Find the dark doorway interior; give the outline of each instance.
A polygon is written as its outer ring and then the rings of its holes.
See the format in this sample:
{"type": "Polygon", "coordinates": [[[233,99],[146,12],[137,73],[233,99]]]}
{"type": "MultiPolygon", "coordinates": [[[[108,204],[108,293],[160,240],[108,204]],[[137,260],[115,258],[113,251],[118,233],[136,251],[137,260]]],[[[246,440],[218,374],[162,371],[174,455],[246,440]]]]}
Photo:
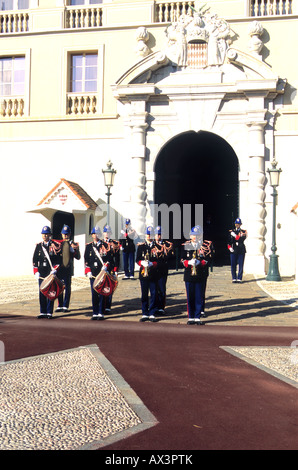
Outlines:
{"type": "MultiPolygon", "coordinates": [[[[192,204],[192,226],[195,222],[194,209],[195,204],[203,204],[204,218],[204,238],[212,238],[214,243],[216,252],[215,263],[220,264],[225,264],[229,262],[227,244],[228,230],[233,227],[234,221],[238,214],[238,159],[230,145],[222,138],[209,132],[202,131],[198,132],[190,131],[177,136],[167,143],[161,150],[156,161],[155,172],[156,176],[155,189],[155,205],[165,204],[170,205],[175,203],[180,205],[182,211],[183,204],[192,204]],[[211,225],[206,224],[207,218],[211,220],[211,225]]],[[[181,240],[173,240],[178,247],[184,239],[183,236],[181,240]]]]}
{"type": "Polygon", "coordinates": [[[52,225],[53,239],[57,240],[62,239],[61,231],[64,225],[68,225],[71,229],[72,237],[73,239],[74,231],[74,215],[71,213],[60,211],[58,211],[54,214],[53,219],[52,225]]]}

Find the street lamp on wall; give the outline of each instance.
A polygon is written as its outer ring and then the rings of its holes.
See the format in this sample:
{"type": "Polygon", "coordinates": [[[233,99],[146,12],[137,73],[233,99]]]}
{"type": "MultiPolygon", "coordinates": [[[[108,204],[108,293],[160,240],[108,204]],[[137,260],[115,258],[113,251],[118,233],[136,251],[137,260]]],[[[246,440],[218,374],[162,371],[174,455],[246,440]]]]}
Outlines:
{"type": "Polygon", "coordinates": [[[278,262],[278,256],[276,253],[277,249],[276,242],[276,211],[277,197],[278,193],[276,188],[279,186],[279,182],[280,174],[282,170],[277,168],[277,163],[275,159],[272,162],[272,167],[267,170],[269,177],[269,183],[273,190],[272,197],[273,195],[273,207],[272,230],[272,245],[271,249],[272,253],[269,257],[270,259],[269,264],[269,268],[268,273],[266,279],[268,281],[280,281],[281,279],[279,271],[278,262]]]}
{"type": "Polygon", "coordinates": [[[107,198],[107,225],[109,225],[110,221],[110,205],[111,187],[113,187],[114,183],[115,173],[116,175],[116,170],[112,168],[113,164],[110,160],[107,164],[107,168],[102,170],[104,177],[104,183],[107,188],[107,194],[106,192],[107,198]]]}

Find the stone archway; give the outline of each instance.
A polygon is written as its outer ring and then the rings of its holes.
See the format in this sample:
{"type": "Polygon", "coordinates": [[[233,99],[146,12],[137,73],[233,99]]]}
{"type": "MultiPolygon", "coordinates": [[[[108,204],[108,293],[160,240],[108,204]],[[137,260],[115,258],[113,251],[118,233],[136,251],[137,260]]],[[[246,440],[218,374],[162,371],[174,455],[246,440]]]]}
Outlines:
{"type": "MultiPolygon", "coordinates": [[[[191,226],[196,223],[196,216],[195,205],[203,204],[203,220],[205,233],[208,237],[213,239],[216,250],[216,263],[228,263],[228,254],[226,249],[227,233],[238,214],[239,201],[238,174],[238,159],[234,151],[226,141],[214,133],[203,131],[198,132],[190,131],[177,135],[164,145],[158,155],[155,165],[155,177],[154,200],[156,206],[165,204],[169,207],[174,204],[179,205],[181,212],[181,226],[187,222],[183,212],[186,208],[188,212],[191,204],[191,226]],[[207,218],[211,218],[211,225],[206,226],[207,218]]],[[[174,220],[170,220],[169,237],[179,246],[190,227],[181,227],[181,240],[176,240],[172,225],[174,220]]],[[[157,222],[162,224],[162,217],[167,215],[159,212],[157,222]]]]}
{"type": "MultiPolygon", "coordinates": [[[[274,116],[274,102],[277,96],[284,93],[285,83],[263,60],[258,51],[250,48],[250,52],[244,52],[233,47],[226,39],[229,32],[229,26],[225,20],[216,20],[217,30],[226,33],[220,40],[209,28],[211,18],[203,15],[194,18],[181,19],[180,24],[171,24],[167,30],[168,43],[164,49],[150,54],[127,70],[112,87],[119,106],[119,114],[123,119],[126,150],[130,161],[132,174],[130,192],[131,211],[134,215],[135,227],[139,234],[144,234],[146,224],[151,223],[154,198],[154,166],[162,145],[170,139],[190,129],[207,131],[219,135],[235,149],[241,167],[240,202],[241,216],[245,221],[245,227],[248,231],[246,266],[247,273],[264,274],[265,266],[265,252],[266,214],[265,205],[266,169],[268,162],[274,158],[274,130],[271,116],[274,116]],[[196,61],[194,65],[187,62],[187,48],[194,41],[208,41],[207,54],[207,68],[201,61],[196,61]],[[265,144],[269,152],[265,153],[265,144]]],[[[254,34],[258,35],[261,31],[257,28],[254,34]]],[[[197,55],[200,51],[193,52],[197,55]]]]}

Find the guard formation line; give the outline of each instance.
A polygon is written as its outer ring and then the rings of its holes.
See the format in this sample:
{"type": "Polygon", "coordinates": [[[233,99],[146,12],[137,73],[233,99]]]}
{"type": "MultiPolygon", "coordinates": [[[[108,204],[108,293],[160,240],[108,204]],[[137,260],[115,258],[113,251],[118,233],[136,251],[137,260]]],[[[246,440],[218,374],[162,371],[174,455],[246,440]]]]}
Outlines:
{"type": "MultiPolygon", "coordinates": [[[[166,290],[169,267],[169,261],[175,257],[173,242],[163,239],[162,227],[147,227],[144,241],[136,244],[137,232],[132,228],[130,219],[126,219],[119,241],[112,238],[111,228],[107,224],[103,229],[103,234],[97,225],[91,231],[92,242],[86,245],[84,255],[85,275],[90,281],[92,308],[92,320],[103,320],[111,310],[113,295],[118,285],[118,275],[121,253],[123,257],[124,279],[134,279],[135,262],[139,267],[141,322],[156,321],[156,314],[164,315],[166,306],[166,290]]],[[[81,256],[79,244],[71,240],[71,228],[65,224],[61,231],[62,240],[53,240],[50,227],[44,226],[41,231],[42,241],[36,245],[33,256],[33,272],[39,283],[39,300],[40,310],[38,318],[53,318],[54,302],[58,300],[56,311],[68,312],[71,296],[71,281],[74,270],[74,260],[79,260],[81,256]]],[[[187,325],[203,325],[205,313],[205,296],[209,270],[214,254],[213,240],[203,238],[203,228],[198,225],[191,228],[188,240],[181,245],[180,263],[184,271],[183,279],[185,284],[188,318],[187,325]]],[[[241,228],[241,219],[237,218],[233,229],[229,231],[226,248],[230,251],[232,282],[241,282],[246,251],[244,242],[247,237],[247,232],[241,228]]]]}

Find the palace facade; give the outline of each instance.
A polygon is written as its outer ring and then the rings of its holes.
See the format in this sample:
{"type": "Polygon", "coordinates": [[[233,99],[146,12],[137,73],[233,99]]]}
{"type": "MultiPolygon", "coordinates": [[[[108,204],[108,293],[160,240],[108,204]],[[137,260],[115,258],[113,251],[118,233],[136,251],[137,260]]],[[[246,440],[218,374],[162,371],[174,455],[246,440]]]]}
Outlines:
{"type": "MultiPolygon", "coordinates": [[[[0,153],[1,254],[0,277],[32,274],[32,254],[44,225],[50,226],[56,239],[64,223],[72,227],[75,241],[79,242],[83,253],[93,225],[105,226],[107,218],[117,239],[124,220],[129,217],[141,239],[148,224],[168,224],[169,234],[178,244],[197,221],[197,208],[203,208],[203,218],[211,217],[219,263],[227,261],[225,247],[228,230],[239,216],[248,232],[245,271],[261,276],[267,273],[272,241],[273,198],[267,170],[276,162],[281,171],[276,210],[276,241],[281,276],[297,276],[297,206],[298,196],[296,187],[298,134],[297,60],[292,48],[298,40],[298,0],[215,0],[211,1],[105,0],[2,0],[0,15],[0,153]],[[103,172],[109,161],[116,172],[108,211],[103,172]]],[[[76,275],[83,275],[83,259],[76,264],[76,275]]]]}

